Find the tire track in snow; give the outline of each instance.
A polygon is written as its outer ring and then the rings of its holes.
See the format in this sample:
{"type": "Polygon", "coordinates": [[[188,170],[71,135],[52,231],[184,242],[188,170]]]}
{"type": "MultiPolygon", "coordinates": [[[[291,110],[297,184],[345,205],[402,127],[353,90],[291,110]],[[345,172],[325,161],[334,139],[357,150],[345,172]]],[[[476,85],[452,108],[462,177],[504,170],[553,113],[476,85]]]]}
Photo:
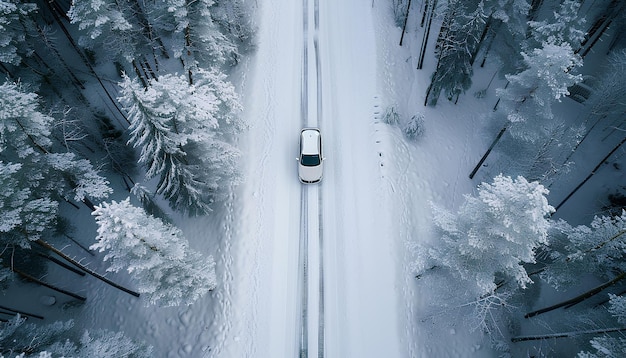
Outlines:
{"type": "MultiPolygon", "coordinates": [[[[299,339],[300,348],[299,353],[300,357],[308,357],[309,353],[320,358],[324,356],[324,300],[322,220],[322,203],[320,185],[315,186],[303,186],[301,194],[301,217],[300,246],[299,285],[303,285],[299,291],[302,296],[299,339]],[[311,207],[309,200],[317,195],[317,207],[311,207]],[[310,251],[309,240],[316,240],[315,248],[310,251]],[[317,215],[312,225],[317,224],[317,228],[311,227],[310,216],[317,215]],[[317,238],[309,234],[316,230],[317,238]],[[311,307],[310,303],[317,303],[317,307],[311,307]],[[317,342],[316,347],[312,347],[313,341],[317,342]],[[316,326],[310,326],[314,323],[317,318],[316,326]],[[317,268],[317,272],[309,271],[317,268]],[[313,332],[309,331],[309,327],[313,328],[313,332]],[[317,337],[310,336],[310,334],[317,335],[317,337]],[[318,282],[313,281],[316,277],[318,282]]],[[[302,127],[321,127],[320,115],[322,111],[321,90],[321,73],[318,36],[319,24],[319,0],[303,0],[303,36],[301,110],[302,127]],[[314,63],[309,62],[311,43],[314,63]],[[313,18],[313,29],[311,29],[311,14],[313,18]],[[313,13],[309,11],[312,5],[313,13]],[[311,82],[314,78],[315,82],[311,82]]]]}
{"type": "Polygon", "coordinates": [[[300,318],[301,322],[299,329],[299,357],[304,358],[308,357],[308,272],[308,204],[307,187],[303,185],[301,192],[301,205],[300,228],[300,235],[299,240],[300,244],[299,259],[299,291],[301,296],[300,305],[301,314],[300,318]]]}

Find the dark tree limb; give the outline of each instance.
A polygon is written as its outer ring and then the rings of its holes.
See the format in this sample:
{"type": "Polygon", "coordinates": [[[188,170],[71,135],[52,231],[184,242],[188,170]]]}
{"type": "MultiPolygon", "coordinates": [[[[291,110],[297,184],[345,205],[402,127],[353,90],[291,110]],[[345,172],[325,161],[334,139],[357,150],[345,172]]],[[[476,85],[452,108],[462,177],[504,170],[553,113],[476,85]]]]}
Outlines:
{"type": "Polygon", "coordinates": [[[499,141],[507,129],[505,125],[501,130],[496,137],[488,149],[484,154],[472,171],[469,175],[469,178],[472,179],[489,155],[495,146],[499,141]]]}
{"type": "Polygon", "coordinates": [[[400,40],[399,45],[400,46],[402,46],[403,42],[403,40],[406,30],[409,14],[411,4],[411,0],[409,0],[407,6],[407,8],[405,16],[404,23],[400,40]]]}
{"type": "Polygon", "coordinates": [[[88,268],[78,262],[65,254],[48,243],[40,239],[34,241],[43,247],[48,249],[52,251],[73,265],[102,281],[116,288],[132,295],[136,297],[140,297],[140,294],[116,283],[88,268]]]}
{"type": "Polygon", "coordinates": [[[73,267],[63,262],[56,258],[46,254],[42,253],[38,253],[39,256],[49,260],[64,268],[77,274],[81,276],[85,276],[85,272],[84,272],[73,267]]]}
{"type": "Polygon", "coordinates": [[[559,303],[545,308],[530,312],[524,315],[525,318],[530,318],[538,315],[544,313],[566,306],[570,306],[581,302],[599,293],[608,287],[609,287],[626,277],[626,272],[622,272],[617,276],[613,279],[584,293],[573,298],[559,303]]]}
{"type": "Polygon", "coordinates": [[[6,310],[14,313],[15,314],[19,314],[27,317],[31,317],[43,320],[44,318],[43,316],[31,313],[30,313],[16,309],[11,308],[1,305],[0,304],[0,309],[6,310]]]}
{"type": "Polygon", "coordinates": [[[63,235],[82,249],[88,253],[92,256],[96,256],[95,255],[91,250],[80,243],[77,240],[70,236],[66,234],[63,235]]]}
{"type": "Polygon", "coordinates": [[[596,172],[605,162],[612,155],[626,142],[626,137],[605,156],[584,180],[565,197],[555,208],[555,212],[577,192],[596,172]]]}
{"type": "Polygon", "coordinates": [[[626,328],[616,327],[614,328],[607,328],[594,330],[590,330],[569,332],[557,333],[553,334],[537,335],[533,335],[512,337],[510,342],[521,342],[525,341],[538,340],[560,338],[566,338],[578,336],[582,335],[595,334],[602,334],[616,332],[626,331],[626,328]]]}
{"type": "Polygon", "coordinates": [[[81,301],[86,301],[86,298],[77,294],[71,292],[57,287],[53,285],[38,279],[12,266],[11,270],[20,276],[28,280],[38,284],[49,288],[53,290],[69,296],[81,301]]]}

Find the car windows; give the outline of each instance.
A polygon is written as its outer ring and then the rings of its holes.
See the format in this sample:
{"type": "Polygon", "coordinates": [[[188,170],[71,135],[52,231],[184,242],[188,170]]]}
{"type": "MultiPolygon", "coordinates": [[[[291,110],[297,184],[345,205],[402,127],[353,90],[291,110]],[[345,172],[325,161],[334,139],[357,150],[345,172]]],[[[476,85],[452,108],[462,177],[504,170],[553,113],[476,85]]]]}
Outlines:
{"type": "Polygon", "coordinates": [[[315,166],[320,165],[320,156],[318,155],[302,155],[301,164],[304,166],[315,166]]]}

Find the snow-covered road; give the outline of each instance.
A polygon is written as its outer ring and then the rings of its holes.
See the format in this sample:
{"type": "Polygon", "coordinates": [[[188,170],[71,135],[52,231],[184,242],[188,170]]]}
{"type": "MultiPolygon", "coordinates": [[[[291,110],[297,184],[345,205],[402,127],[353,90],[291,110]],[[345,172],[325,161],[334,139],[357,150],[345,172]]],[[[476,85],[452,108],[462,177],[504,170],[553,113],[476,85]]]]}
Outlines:
{"type": "Polygon", "coordinates": [[[325,0],[265,0],[261,6],[258,51],[251,61],[249,82],[246,91],[246,115],[251,125],[246,143],[247,179],[238,201],[241,206],[240,244],[233,251],[239,253],[233,274],[231,326],[217,355],[225,357],[293,357],[303,352],[312,357],[403,357],[399,306],[397,264],[397,249],[393,241],[392,213],[379,167],[379,154],[375,149],[374,122],[378,111],[375,38],[370,2],[354,0],[338,2],[325,0]],[[298,181],[296,171],[297,140],[299,131],[303,126],[319,126],[323,134],[325,157],[325,175],[321,184],[303,186],[298,181]],[[306,249],[306,256],[299,255],[306,249]]]}

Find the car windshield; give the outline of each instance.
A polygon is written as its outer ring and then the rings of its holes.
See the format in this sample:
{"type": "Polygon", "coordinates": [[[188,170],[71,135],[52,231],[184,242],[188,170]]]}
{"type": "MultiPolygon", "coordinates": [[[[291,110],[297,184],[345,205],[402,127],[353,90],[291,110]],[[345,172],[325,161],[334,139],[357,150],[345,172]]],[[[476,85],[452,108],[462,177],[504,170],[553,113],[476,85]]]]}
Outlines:
{"type": "Polygon", "coordinates": [[[308,155],[304,154],[306,155],[302,155],[301,164],[305,166],[316,166],[320,164],[320,159],[319,155],[308,155]]]}

